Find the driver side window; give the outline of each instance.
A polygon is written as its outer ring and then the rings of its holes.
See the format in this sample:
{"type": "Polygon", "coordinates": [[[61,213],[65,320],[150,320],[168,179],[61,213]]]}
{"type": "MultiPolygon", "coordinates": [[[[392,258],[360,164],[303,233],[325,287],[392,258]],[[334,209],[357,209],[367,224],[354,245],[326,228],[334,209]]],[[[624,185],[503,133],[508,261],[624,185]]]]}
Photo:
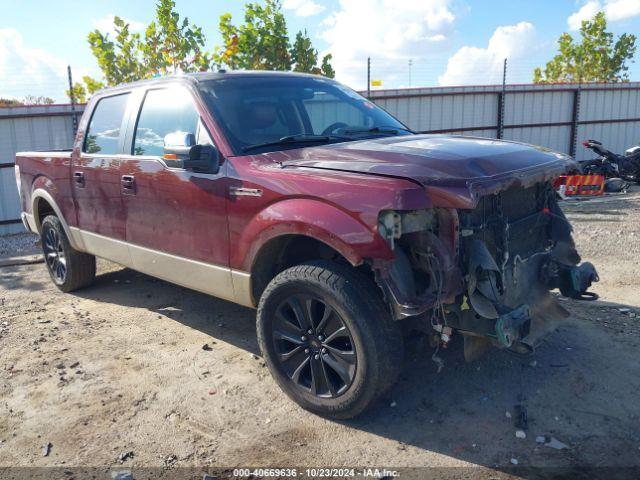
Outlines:
{"type": "Polygon", "coordinates": [[[132,150],[133,155],[155,156],[162,157],[164,153],[164,139],[169,134],[190,134],[198,135],[200,130],[205,130],[199,128],[200,119],[194,105],[190,94],[186,89],[179,87],[149,90],[146,94],[138,117],[132,150]]]}
{"type": "Polygon", "coordinates": [[[329,127],[333,125],[364,127],[369,127],[373,126],[372,118],[364,113],[354,106],[328,93],[321,91],[316,91],[313,98],[304,100],[304,105],[314,134],[322,134],[329,127]]]}

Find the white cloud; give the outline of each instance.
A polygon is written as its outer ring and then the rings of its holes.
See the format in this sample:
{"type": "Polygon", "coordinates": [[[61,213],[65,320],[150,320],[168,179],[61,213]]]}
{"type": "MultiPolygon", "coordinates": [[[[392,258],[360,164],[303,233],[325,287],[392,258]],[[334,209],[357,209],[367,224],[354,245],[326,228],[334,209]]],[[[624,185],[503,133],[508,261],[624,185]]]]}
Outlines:
{"type": "Polygon", "coordinates": [[[446,86],[484,83],[500,83],[502,79],[502,68],[504,59],[515,60],[526,58],[536,44],[535,26],[528,22],[521,22],[515,25],[501,26],[497,28],[490,39],[486,48],[482,48],[471,46],[463,46],[448,60],[445,72],[438,79],[438,84],[446,86]]]}
{"type": "Polygon", "coordinates": [[[304,17],[316,15],[325,10],[325,7],[317,3],[312,0],[285,0],[283,4],[283,8],[289,10],[293,10],[296,16],[304,17]]]}
{"type": "Polygon", "coordinates": [[[366,88],[366,58],[372,57],[373,79],[378,75],[384,76],[385,84],[397,83],[396,71],[401,63],[404,70],[408,59],[418,60],[445,46],[447,41],[452,35],[455,16],[449,7],[453,0],[407,0],[400,2],[396,0],[340,0],[339,8],[321,23],[320,37],[329,44],[326,52],[333,55],[333,64],[338,79],[354,88],[366,88]]]}
{"type": "Polygon", "coordinates": [[[575,30],[579,29],[583,20],[587,20],[592,18],[601,10],[601,6],[599,0],[591,0],[582,6],[578,11],[573,13],[568,19],[567,22],[570,29],[575,30]]]}
{"type": "Polygon", "coordinates": [[[628,19],[640,15],[640,0],[604,0],[604,3],[600,0],[590,0],[583,4],[581,8],[570,16],[567,21],[569,28],[573,30],[578,30],[581,26],[583,20],[587,20],[592,18],[600,11],[604,11],[607,20],[613,22],[628,19]]]}
{"type": "Polygon", "coordinates": [[[640,0],[607,0],[605,3],[605,14],[610,21],[618,21],[634,17],[640,15],[640,0]]]}
{"type": "Polygon", "coordinates": [[[20,98],[30,94],[38,96],[42,95],[51,97],[58,101],[64,101],[66,88],[68,88],[67,81],[66,63],[56,57],[41,49],[31,48],[25,45],[22,36],[16,29],[0,29],[0,96],[20,98]]]}
{"type": "MultiPolygon", "coordinates": [[[[112,13],[110,13],[97,20],[94,20],[93,23],[94,27],[102,33],[108,33],[110,38],[112,39],[115,37],[116,33],[114,29],[114,21],[115,15],[112,13]]],[[[135,32],[143,30],[145,27],[144,23],[122,17],[120,17],[125,23],[129,24],[129,32],[135,32]]]]}

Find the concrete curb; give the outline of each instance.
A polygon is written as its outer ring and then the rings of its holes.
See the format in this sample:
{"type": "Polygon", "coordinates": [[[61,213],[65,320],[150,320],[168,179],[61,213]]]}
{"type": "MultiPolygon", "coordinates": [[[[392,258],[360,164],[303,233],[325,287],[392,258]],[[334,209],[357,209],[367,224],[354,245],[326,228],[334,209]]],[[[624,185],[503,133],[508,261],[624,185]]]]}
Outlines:
{"type": "Polygon", "coordinates": [[[39,255],[31,255],[12,257],[4,258],[0,258],[0,268],[7,267],[25,265],[36,264],[45,262],[43,257],[40,253],[39,255]]]}

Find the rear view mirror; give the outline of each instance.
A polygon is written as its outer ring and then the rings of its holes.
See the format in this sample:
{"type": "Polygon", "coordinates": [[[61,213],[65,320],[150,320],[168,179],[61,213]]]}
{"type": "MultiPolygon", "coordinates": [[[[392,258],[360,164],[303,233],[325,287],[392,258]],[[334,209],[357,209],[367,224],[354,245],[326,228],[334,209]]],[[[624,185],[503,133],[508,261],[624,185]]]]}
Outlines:
{"type": "Polygon", "coordinates": [[[214,146],[206,144],[204,145],[194,145],[189,149],[189,158],[184,160],[183,165],[185,169],[198,173],[205,173],[216,174],[219,172],[220,166],[219,152],[214,146]]]}

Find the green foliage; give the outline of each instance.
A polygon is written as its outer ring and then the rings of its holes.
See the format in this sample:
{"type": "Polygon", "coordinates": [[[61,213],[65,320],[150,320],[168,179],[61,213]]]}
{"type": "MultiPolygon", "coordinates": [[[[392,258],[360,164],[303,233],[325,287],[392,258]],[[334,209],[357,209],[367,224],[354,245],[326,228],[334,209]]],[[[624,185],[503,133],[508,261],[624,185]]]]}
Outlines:
{"type": "Polygon", "coordinates": [[[73,97],[71,94],[70,90],[66,90],[66,94],[70,101],[72,101],[75,103],[86,103],[87,99],[87,90],[84,85],[76,81],[73,86],[73,97]]]}
{"type": "MultiPolygon", "coordinates": [[[[139,33],[132,33],[128,24],[116,15],[114,19],[115,39],[110,39],[108,34],[104,34],[97,29],[89,33],[88,40],[92,52],[97,61],[107,86],[134,81],[155,76],[183,72],[205,71],[209,69],[211,62],[210,56],[204,49],[206,39],[201,28],[191,24],[188,18],[181,19],[179,14],[175,11],[175,2],[171,0],[160,0],[156,5],[156,19],[145,28],[144,36],[139,33]]],[[[88,77],[83,77],[88,94],[90,94],[104,87],[102,83],[88,77]]]]}
{"type": "Polygon", "coordinates": [[[606,30],[606,20],[603,12],[599,12],[593,19],[583,21],[580,30],[581,42],[577,44],[569,33],[563,33],[558,40],[559,52],[553,59],[546,64],[544,70],[539,67],[534,70],[534,83],[569,82],[615,82],[628,81],[628,67],[627,62],[632,61],[636,50],[636,36],[632,34],[624,34],[614,41],[614,35],[606,30]]]}
{"type": "Polygon", "coordinates": [[[265,70],[295,71],[320,74],[331,73],[333,77],[335,73],[330,65],[331,55],[323,57],[322,65],[318,67],[318,52],[313,46],[306,32],[297,32],[294,43],[290,46],[286,22],[279,0],[266,0],[264,4],[250,3],[245,6],[244,23],[238,26],[233,24],[231,14],[227,13],[220,16],[219,28],[224,44],[217,49],[212,58],[214,63],[219,67],[234,69],[265,70]]]}
{"type": "Polygon", "coordinates": [[[329,78],[334,78],[335,76],[335,71],[331,65],[332,55],[333,54],[328,54],[323,57],[321,67],[321,74],[329,78]]]}
{"type": "Polygon", "coordinates": [[[97,136],[95,135],[91,135],[91,134],[86,137],[85,144],[85,151],[88,153],[97,153],[101,151],[101,149],[96,140],[97,136]]]}
{"type": "Polygon", "coordinates": [[[90,32],[87,38],[92,52],[103,75],[104,83],[87,76],[83,77],[83,82],[74,84],[73,91],[76,102],[83,103],[92,94],[101,88],[152,77],[180,72],[206,71],[215,66],[236,69],[267,70],[291,70],[314,73],[332,77],[336,74],[330,64],[331,55],[326,55],[318,67],[318,52],[314,49],[306,32],[298,32],[295,43],[290,46],[285,17],[282,11],[280,0],[266,0],[264,4],[250,3],[245,6],[244,23],[236,27],[232,22],[232,16],[228,13],[221,15],[219,26],[224,45],[211,54],[205,51],[205,36],[201,28],[191,24],[188,18],[181,19],[175,8],[175,0],[159,0],[156,6],[156,18],[146,28],[143,34],[131,32],[128,24],[118,16],[114,17],[115,38],[96,30],[90,32]]]}
{"type": "Polygon", "coordinates": [[[105,87],[104,83],[96,80],[89,76],[83,76],[83,81],[86,87],[88,94],[91,95],[105,87]]]}
{"type": "Polygon", "coordinates": [[[295,41],[290,51],[290,55],[293,66],[293,70],[299,72],[315,73],[319,73],[319,68],[316,67],[318,59],[318,53],[316,49],[314,49],[312,43],[305,29],[304,33],[300,31],[297,33],[295,41]]]}
{"type": "Polygon", "coordinates": [[[266,0],[265,4],[249,3],[245,7],[244,23],[239,26],[232,25],[232,16],[228,12],[220,16],[219,29],[223,39],[223,46],[218,48],[212,59],[217,65],[235,69],[264,70],[289,70],[291,66],[291,59],[289,51],[289,41],[286,23],[279,0],[266,0]]]}
{"type": "Polygon", "coordinates": [[[143,75],[150,76],[181,72],[205,71],[209,69],[210,63],[209,54],[204,51],[205,37],[201,28],[190,24],[189,19],[185,17],[181,22],[179,14],[174,11],[175,5],[174,0],[160,0],[156,7],[156,21],[151,22],[145,32],[145,40],[139,43],[139,47],[144,63],[143,75]]]}
{"type": "MultiPolygon", "coordinates": [[[[89,76],[82,76],[83,83],[75,82],[73,86],[73,99],[75,103],[86,103],[87,99],[87,94],[91,95],[101,89],[105,86],[102,82],[96,80],[89,76]]],[[[67,97],[71,100],[70,90],[66,90],[67,97]]]]}

